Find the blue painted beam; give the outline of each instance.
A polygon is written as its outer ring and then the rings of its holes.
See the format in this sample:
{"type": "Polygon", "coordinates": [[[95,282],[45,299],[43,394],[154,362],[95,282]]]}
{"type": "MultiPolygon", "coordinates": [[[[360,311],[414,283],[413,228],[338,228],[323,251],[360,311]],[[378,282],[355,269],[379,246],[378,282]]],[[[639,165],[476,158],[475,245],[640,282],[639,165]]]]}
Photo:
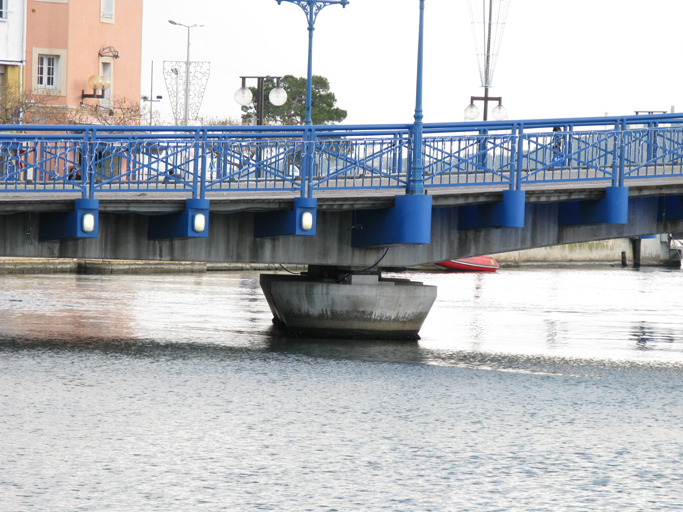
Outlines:
{"type": "Polygon", "coordinates": [[[316,232],[317,204],[317,199],[300,197],[294,199],[294,208],[291,210],[282,210],[256,213],[254,220],[254,238],[264,238],[282,236],[315,236],[316,232]]]}
{"type": "Polygon", "coordinates": [[[559,226],[603,223],[612,224],[627,224],[628,220],[628,187],[607,187],[605,191],[605,198],[599,200],[579,201],[560,203],[559,207],[558,222],[559,226]]]}
{"type": "Polygon", "coordinates": [[[508,190],[503,192],[503,201],[499,203],[492,203],[473,205],[468,205],[459,207],[458,221],[458,230],[463,231],[477,229],[508,227],[520,228],[524,228],[525,211],[526,207],[525,198],[525,191],[517,190],[508,190]]]}
{"type": "Polygon", "coordinates": [[[354,224],[352,234],[352,247],[400,244],[427,244],[431,242],[432,197],[427,195],[402,195],[395,197],[395,203],[394,208],[369,210],[362,210],[355,212],[354,224]]]}
{"type": "Polygon", "coordinates": [[[148,240],[157,240],[177,238],[208,238],[209,200],[205,199],[187,199],[185,211],[176,213],[149,217],[148,228],[148,240]]]}
{"type": "Polygon", "coordinates": [[[658,214],[658,220],[662,221],[683,219],[683,196],[668,196],[660,198],[658,214]]]}
{"type": "Polygon", "coordinates": [[[99,225],[99,200],[95,199],[75,199],[75,210],[71,212],[59,212],[41,213],[39,220],[39,242],[44,242],[54,240],[72,238],[97,238],[99,225]]]}

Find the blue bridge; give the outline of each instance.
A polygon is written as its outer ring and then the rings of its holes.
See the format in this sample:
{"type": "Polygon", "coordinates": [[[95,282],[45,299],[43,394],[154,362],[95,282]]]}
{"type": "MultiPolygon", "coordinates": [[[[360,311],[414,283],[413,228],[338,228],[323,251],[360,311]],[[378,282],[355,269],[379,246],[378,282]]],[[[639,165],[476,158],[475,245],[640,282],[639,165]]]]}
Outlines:
{"type": "Polygon", "coordinates": [[[425,124],[419,138],[414,135],[415,125],[240,127],[4,126],[0,136],[0,256],[89,258],[297,264],[309,265],[308,278],[341,283],[381,280],[381,270],[490,253],[585,241],[683,231],[683,114],[470,123],[425,124]]]}

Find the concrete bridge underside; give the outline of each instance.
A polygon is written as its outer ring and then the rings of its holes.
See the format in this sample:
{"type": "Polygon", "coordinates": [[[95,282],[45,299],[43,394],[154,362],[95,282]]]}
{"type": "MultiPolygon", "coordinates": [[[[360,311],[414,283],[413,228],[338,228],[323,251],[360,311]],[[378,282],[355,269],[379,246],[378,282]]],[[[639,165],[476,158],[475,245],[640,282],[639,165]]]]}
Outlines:
{"type": "MultiPolygon", "coordinates": [[[[252,263],[273,263],[328,266],[357,269],[373,266],[384,254],[387,246],[351,247],[352,231],[364,229],[356,217],[358,210],[392,207],[394,200],[393,195],[373,191],[351,197],[324,195],[318,198],[317,231],[316,236],[291,236],[254,239],[255,212],[292,208],[294,198],[224,197],[210,200],[209,238],[148,240],[148,223],[151,216],[184,210],[185,202],[180,198],[160,198],[130,201],[114,197],[100,199],[99,236],[95,239],[68,239],[39,243],[39,217],[73,209],[73,198],[54,199],[18,197],[3,199],[0,203],[0,256],[39,257],[252,263]]],[[[660,197],[674,195],[683,196],[683,183],[650,184],[629,187],[628,223],[560,226],[558,222],[559,203],[569,201],[595,200],[604,197],[604,187],[591,186],[557,189],[539,188],[526,191],[525,227],[458,230],[460,206],[501,201],[502,191],[488,191],[484,194],[474,189],[455,192],[433,192],[431,239],[429,244],[410,244],[392,245],[380,263],[382,268],[398,268],[470,256],[597,240],[683,231],[683,219],[661,219],[660,197]]]]}

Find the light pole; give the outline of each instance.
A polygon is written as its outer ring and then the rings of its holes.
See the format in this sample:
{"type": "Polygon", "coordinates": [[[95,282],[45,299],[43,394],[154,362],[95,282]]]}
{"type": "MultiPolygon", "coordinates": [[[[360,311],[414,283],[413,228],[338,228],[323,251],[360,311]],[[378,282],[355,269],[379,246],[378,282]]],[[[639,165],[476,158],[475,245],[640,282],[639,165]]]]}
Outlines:
{"type": "Polygon", "coordinates": [[[282,77],[260,76],[241,76],[242,84],[241,88],[237,90],[234,96],[236,102],[242,106],[247,106],[253,100],[253,95],[250,89],[246,87],[246,79],[257,79],[257,100],[256,104],[257,118],[257,125],[263,125],[265,100],[264,99],[265,94],[264,89],[266,78],[272,78],[276,79],[276,87],[272,89],[269,94],[269,100],[271,104],[278,107],[283,105],[287,99],[287,94],[284,88],[279,84],[282,77]]]}
{"type": "Polygon", "coordinates": [[[484,101],[483,121],[488,121],[488,105],[490,101],[498,101],[498,105],[493,109],[492,114],[496,120],[503,120],[507,118],[507,110],[502,104],[502,97],[489,97],[489,90],[492,85],[492,80],[503,35],[509,6],[511,0],[468,0],[468,4],[473,31],[474,40],[480,72],[482,87],[484,87],[484,97],[472,96],[470,104],[465,108],[465,119],[474,121],[479,115],[479,108],[475,105],[474,101],[484,101]]]}
{"type": "Polygon", "coordinates": [[[303,10],[307,17],[309,34],[307,84],[306,97],[305,125],[312,125],[311,110],[312,82],[312,50],[314,25],[318,14],[324,7],[334,4],[341,4],[343,8],[350,2],[347,0],[276,0],[279,6],[283,2],[289,2],[300,6],[303,10]]]}
{"type": "Polygon", "coordinates": [[[423,128],[422,84],[423,82],[423,56],[424,22],[424,0],[420,0],[419,30],[418,45],[417,75],[416,86],[416,104],[415,109],[413,135],[414,139],[413,148],[413,157],[411,178],[408,187],[408,193],[412,195],[424,193],[422,150],[423,128]]]}
{"type": "Polygon", "coordinates": [[[479,114],[479,108],[475,105],[474,101],[483,101],[484,107],[483,120],[488,121],[488,103],[491,101],[498,101],[498,105],[493,109],[492,114],[496,120],[503,120],[507,118],[507,109],[502,104],[502,97],[489,97],[489,88],[485,86],[485,95],[482,97],[476,96],[472,96],[470,105],[465,110],[465,118],[469,120],[473,120],[477,118],[479,114]]]}
{"type": "Polygon", "coordinates": [[[205,25],[187,25],[173,21],[174,20],[167,20],[170,24],[187,28],[187,45],[186,64],[185,87],[184,119],[184,125],[188,125],[189,109],[189,98],[190,64],[190,29],[195,28],[203,27],[205,25]]]}

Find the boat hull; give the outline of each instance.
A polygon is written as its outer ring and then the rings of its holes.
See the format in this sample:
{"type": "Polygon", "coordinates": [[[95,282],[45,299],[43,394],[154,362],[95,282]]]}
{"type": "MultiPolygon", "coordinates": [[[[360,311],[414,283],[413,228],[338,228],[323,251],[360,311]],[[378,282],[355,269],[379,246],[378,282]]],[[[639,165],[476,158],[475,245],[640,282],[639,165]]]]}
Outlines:
{"type": "Polygon", "coordinates": [[[495,272],[500,266],[497,261],[489,256],[476,256],[478,257],[465,258],[456,260],[452,260],[435,263],[436,266],[450,271],[473,272],[495,272]]]}

